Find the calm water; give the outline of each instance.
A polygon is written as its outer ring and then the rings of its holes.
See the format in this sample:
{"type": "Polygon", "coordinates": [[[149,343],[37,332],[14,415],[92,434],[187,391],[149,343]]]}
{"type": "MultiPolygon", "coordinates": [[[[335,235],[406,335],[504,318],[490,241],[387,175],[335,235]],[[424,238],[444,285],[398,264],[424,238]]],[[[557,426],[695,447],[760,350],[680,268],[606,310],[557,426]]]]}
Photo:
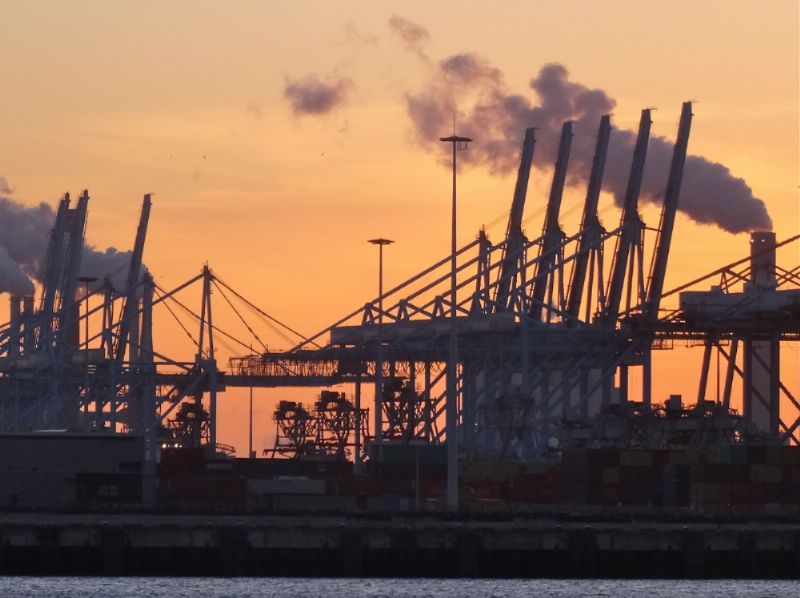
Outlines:
{"type": "Polygon", "coordinates": [[[710,597],[800,597],[800,581],[684,581],[662,580],[488,580],[356,579],[176,578],[68,578],[0,577],[0,596],[19,598],[222,598],[293,597],[345,596],[349,598],[414,597],[439,596],[450,597],[512,598],[521,597],[611,597],[634,596],[638,598],[655,598],[671,596],[710,597]]]}

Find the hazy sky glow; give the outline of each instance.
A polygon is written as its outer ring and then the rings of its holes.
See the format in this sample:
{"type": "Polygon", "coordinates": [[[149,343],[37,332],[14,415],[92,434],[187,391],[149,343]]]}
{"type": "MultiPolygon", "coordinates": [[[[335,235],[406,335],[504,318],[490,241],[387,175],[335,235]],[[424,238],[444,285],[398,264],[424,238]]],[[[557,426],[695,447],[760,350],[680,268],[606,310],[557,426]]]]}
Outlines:
{"type": "MultiPolygon", "coordinates": [[[[674,140],[682,100],[697,100],[689,153],[723,164],[765,202],[779,239],[798,232],[798,8],[796,0],[672,2],[635,0],[464,2],[192,1],[3,1],[0,5],[0,79],[4,85],[0,98],[0,194],[32,207],[42,201],[53,205],[65,191],[91,190],[88,241],[96,247],[131,247],[143,192],[155,193],[145,260],[161,285],[170,288],[195,274],[206,260],[221,277],[266,310],[307,333],[320,329],[375,295],[376,255],[365,239],[381,235],[397,240],[386,252],[386,281],[396,283],[447,253],[449,245],[449,179],[435,139],[452,131],[440,130],[426,143],[408,112],[409,98],[419,97],[437,81],[442,62],[455,55],[473,55],[481,62],[483,81],[502,79],[503,94],[537,105],[539,99],[529,83],[550,62],[566,67],[571,81],[613,97],[614,130],[635,130],[641,108],[655,106],[653,134],[674,140]]],[[[476,165],[464,169],[460,183],[459,237],[467,241],[485,224],[492,239],[502,238],[516,170],[476,165]]],[[[746,254],[747,237],[678,217],[666,287],[688,280],[746,254]]],[[[695,393],[697,354],[686,353],[656,363],[656,399],[673,392],[695,393]],[[692,371],[676,383],[672,371],[692,371]]],[[[545,205],[555,138],[542,138],[528,197],[528,215],[545,205]]],[[[220,439],[244,447],[243,398],[227,394],[220,439]]],[[[465,119],[474,104],[486,101],[486,86],[468,86],[460,79],[450,98],[465,119]]],[[[258,410],[258,449],[271,426],[271,402],[261,401],[258,410]]],[[[605,224],[614,225],[619,215],[609,194],[600,203],[605,224]]],[[[585,191],[582,183],[566,192],[564,211],[580,202],[585,191]]],[[[784,354],[795,386],[798,381],[797,348],[784,354]]],[[[642,211],[647,224],[657,226],[658,208],[649,205],[642,211]]],[[[185,351],[176,338],[162,333],[162,347],[185,351]]],[[[594,142],[595,122],[575,132],[594,142]]],[[[478,128],[473,152],[489,151],[478,128]]],[[[565,223],[565,231],[576,231],[578,210],[565,223]]],[[[542,225],[537,217],[527,225],[536,232],[542,225]]],[[[286,343],[276,336],[269,344],[280,348],[286,343]]]]}

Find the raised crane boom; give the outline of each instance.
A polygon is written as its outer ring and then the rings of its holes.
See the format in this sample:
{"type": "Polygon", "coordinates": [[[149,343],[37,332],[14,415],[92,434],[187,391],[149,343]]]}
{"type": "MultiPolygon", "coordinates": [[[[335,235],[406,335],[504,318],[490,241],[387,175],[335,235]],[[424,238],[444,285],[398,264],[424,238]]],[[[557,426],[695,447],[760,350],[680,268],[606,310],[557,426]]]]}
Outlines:
{"type": "Polygon", "coordinates": [[[551,190],[548,202],[541,247],[531,298],[529,313],[533,320],[537,321],[541,319],[544,301],[548,286],[553,277],[555,260],[560,249],[563,234],[560,228],[559,217],[562,198],[571,146],[572,132],[572,123],[568,121],[563,124],[551,190]]]}
{"type": "Polygon", "coordinates": [[[647,295],[645,315],[651,319],[657,319],[664,285],[666,271],[675,219],[678,206],[684,167],[687,151],[692,119],[691,102],[683,102],[682,110],[677,137],[674,148],[668,181],[664,201],[654,256],[651,269],[647,295]]]}
{"type": "Polygon", "coordinates": [[[43,316],[38,339],[38,349],[42,350],[50,346],[52,336],[52,319],[55,308],[55,303],[61,277],[65,252],[65,237],[68,225],[70,200],[69,193],[65,193],[59,204],[53,229],[50,234],[46,256],[44,274],[42,282],[42,297],[40,307],[40,312],[43,316]]]}
{"type": "Polygon", "coordinates": [[[126,295],[121,319],[119,336],[115,360],[121,363],[124,359],[132,324],[137,310],[137,295],[136,290],[138,285],[148,224],[151,205],[151,197],[149,193],[144,196],[141,214],[127,276],[125,291],[126,295]]]}
{"type": "Polygon", "coordinates": [[[58,288],[59,278],[64,257],[64,237],[67,226],[70,201],[69,193],[66,193],[59,203],[54,226],[50,233],[48,244],[43,281],[42,298],[39,310],[45,313],[53,313],[56,295],[58,288]]]}
{"type": "Polygon", "coordinates": [[[581,235],[573,269],[567,306],[567,312],[570,317],[568,323],[573,324],[578,316],[583,296],[586,274],[592,249],[598,247],[601,226],[598,218],[597,211],[611,130],[609,115],[604,115],[600,122],[590,178],[588,184],[581,229],[581,235]]]}
{"type": "Polygon", "coordinates": [[[534,150],[536,141],[535,136],[535,128],[527,128],[525,132],[520,163],[509,219],[506,236],[506,242],[501,265],[495,301],[496,310],[502,310],[509,309],[509,294],[521,260],[525,240],[522,230],[522,220],[534,150]]]}
{"type": "Polygon", "coordinates": [[[607,302],[604,318],[608,326],[615,326],[619,314],[626,273],[631,255],[631,249],[641,242],[641,230],[643,225],[638,212],[638,202],[642,181],[651,124],[651,109],[644,109],[641,114],[637,139],[634,151],[632,164],[624,199],[621,221],[621,230],[613,260],[607,296],[607,302]]]}
{"type": "Polygon", "coordinates": [[[66,344],[70,333],[75,333],[77,324],[76,310],[77,306],[75,296],[81,262],[81,257],[84,240],[89,197],[88,191],[84,190],[78,201],[76,208],[68,212],[69,217],[64,262],[59,286],[60,300],[58,307],[59,321],[57,339],[57,351],[61,353],[73,347],[66,344]]]}

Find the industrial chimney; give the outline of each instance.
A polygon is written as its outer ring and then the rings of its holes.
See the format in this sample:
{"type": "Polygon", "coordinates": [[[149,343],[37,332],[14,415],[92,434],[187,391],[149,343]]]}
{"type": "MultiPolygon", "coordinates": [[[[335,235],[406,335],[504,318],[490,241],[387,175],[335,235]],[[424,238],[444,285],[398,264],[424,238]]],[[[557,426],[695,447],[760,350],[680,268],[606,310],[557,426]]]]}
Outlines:
{"type": "MultiPolygon", "coordinates": [[[[748,335],[744,337],[743,384],[743,414],[746,420],[763,432],[778,434],[780,419],[780,336],[776,333],[756,335],[748,335]]],[[[751,264],[750,280],[745,286],[745,293],[757,293],[760,299],[768,300],[768,294],[777,293],[776,264],[776,237],[775,232],[751,232],[751,264]]]]}
{"type": "Polygon", "coordinates": [[[750,279],[747,290],[754,291],[772,291],[776,289],[776,234],[772,232],[751,232],[750,246],[751,250],[751,270],[750,279]]]}

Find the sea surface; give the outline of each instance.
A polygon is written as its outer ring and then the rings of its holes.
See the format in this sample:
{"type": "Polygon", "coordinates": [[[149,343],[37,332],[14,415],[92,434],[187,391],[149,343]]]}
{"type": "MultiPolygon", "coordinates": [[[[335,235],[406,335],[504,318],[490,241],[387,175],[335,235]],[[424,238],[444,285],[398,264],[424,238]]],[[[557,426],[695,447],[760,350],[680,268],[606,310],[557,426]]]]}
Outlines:
{"type": "Polygon", "coordinates": [[[324,579],[290,578],[124,578],[98,577],[89,578],[67,577],[0,577],[0,596],[19,598],[233,598],[278,597],[295,598],[329,596],[344,596],[348,598],[415,597],[478,597],[485,598],[552,597],[574,598],[585,597],[622,597],[653,598],[680,596],[695,598],[723,597],[727,598],[746,597],[800,597],[800,581],[749,581],[603,580],[484,580],[462,579],[435,580],[425,579],[324,579]]]}

